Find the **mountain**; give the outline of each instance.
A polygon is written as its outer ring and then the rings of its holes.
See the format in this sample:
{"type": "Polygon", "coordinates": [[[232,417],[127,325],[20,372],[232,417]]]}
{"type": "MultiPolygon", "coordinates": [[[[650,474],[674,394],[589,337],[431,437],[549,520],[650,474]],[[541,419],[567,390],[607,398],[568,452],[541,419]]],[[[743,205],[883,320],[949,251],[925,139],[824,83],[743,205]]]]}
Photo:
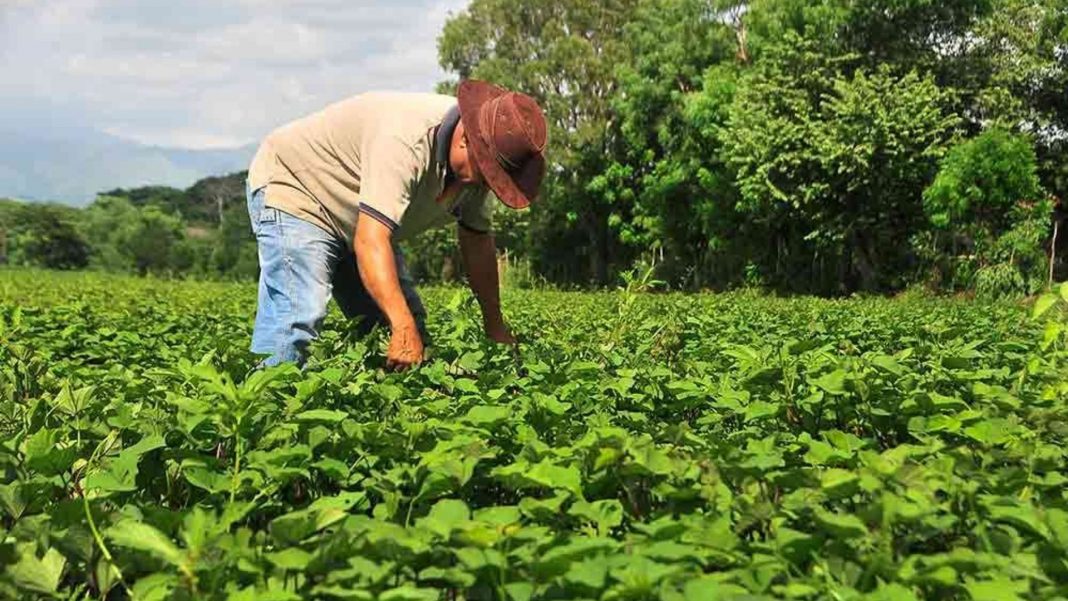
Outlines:
{"type": "Polygon", "coordinates": [[[160,185],[184,188],[207,176],[236,172],[246,169],[256,149],[256,143],[237,148],[200,150],[147,146],[89,128],[77,127],[42,132],[6,127],[0,130],[0,196],[39,201],[57,201],[77,206],[87,205],[100,192],[117,188],[130,188],[148,185],[160,185]]]}

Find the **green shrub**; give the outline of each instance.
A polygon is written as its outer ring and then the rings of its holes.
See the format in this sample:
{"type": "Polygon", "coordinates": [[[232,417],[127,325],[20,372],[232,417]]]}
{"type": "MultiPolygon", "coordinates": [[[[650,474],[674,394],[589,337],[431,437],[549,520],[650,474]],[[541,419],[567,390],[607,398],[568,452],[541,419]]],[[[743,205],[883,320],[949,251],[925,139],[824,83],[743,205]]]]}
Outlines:
{"type": "Polygon", "coordinates": [[[1038,180],[1036,155],[1028,137],[996,129],[991,129],[954,147],[942,162],[938,176],[923,194],[924,208],[932,228],[926,235],[914,237],[914,247],[930,269],[945,274],[948,281],[942,282],[951,288],[974,288],[980,295],[997,297],[1032,293],[1042,286],[1048,265],[1045,249],[1053,206],[1038,180]]]}

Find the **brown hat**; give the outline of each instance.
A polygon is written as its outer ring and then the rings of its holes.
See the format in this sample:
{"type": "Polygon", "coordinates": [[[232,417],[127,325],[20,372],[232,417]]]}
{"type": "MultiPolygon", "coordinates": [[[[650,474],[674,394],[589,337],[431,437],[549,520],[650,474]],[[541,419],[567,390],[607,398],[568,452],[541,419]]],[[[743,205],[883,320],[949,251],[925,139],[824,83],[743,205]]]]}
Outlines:
{"type": "Polygon", "coordinates": [[[470,150],[479,169],[489,186],[504,204],[514,209],[525,208],[537,197],[545,169],[544,149],[547,141],[547,128],[544,116],[536,101],[526,95],[506,90],[483,81],[465,79],[458,88],[458,103],[470,150]]]}

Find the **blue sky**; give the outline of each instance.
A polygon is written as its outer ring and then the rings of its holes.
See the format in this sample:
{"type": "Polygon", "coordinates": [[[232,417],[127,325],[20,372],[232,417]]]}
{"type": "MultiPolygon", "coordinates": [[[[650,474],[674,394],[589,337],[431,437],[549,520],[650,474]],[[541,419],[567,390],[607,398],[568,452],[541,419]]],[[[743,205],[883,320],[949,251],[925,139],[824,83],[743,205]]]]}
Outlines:
{"type": "Polygon", "coordinates": [[[9,120],[8,126],[46,130],[90,128],[147,144],[193,148],[232,147],[254,142],[275,126],[354,93],[372,89],[428,91],[444,76],[437,64],[436,38],[448,14],[462,10],[467,0],[0,0],[0,118],[9,120]]]}

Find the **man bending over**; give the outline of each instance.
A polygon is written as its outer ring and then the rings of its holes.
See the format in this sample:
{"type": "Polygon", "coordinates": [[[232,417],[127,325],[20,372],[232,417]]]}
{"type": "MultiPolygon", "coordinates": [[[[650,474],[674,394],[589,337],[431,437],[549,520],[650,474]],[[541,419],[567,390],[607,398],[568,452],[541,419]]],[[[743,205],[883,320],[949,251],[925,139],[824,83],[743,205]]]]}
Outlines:
{"type": "Polygon", "coordinates": [[[309,343],[317,337],[332,294],[347,318],[362,318],[360,329],[365,332],[380,322],[391,330],[386,366],[401,370],[421,361],[428,341],[424,310],[396,243],[454,220],[459,226],[459,241],[471,288],[480,304],[487,337],[502,344],[515,342],[501,314],[495,246],[491,228],[494,197],[513,210],[527,207],[537,196],[545,169],[546,122],[540,108],[532,98],[475,80],[462,81],[456,97],[432,94],[375,92],[358,95],[276,129],[263,141],[250,166],[248,177],[248,210],[258,246],[260,273],[257,309],[251,351],[268,355],[265,366],[287,361],[303,364],[309,343]]]}

